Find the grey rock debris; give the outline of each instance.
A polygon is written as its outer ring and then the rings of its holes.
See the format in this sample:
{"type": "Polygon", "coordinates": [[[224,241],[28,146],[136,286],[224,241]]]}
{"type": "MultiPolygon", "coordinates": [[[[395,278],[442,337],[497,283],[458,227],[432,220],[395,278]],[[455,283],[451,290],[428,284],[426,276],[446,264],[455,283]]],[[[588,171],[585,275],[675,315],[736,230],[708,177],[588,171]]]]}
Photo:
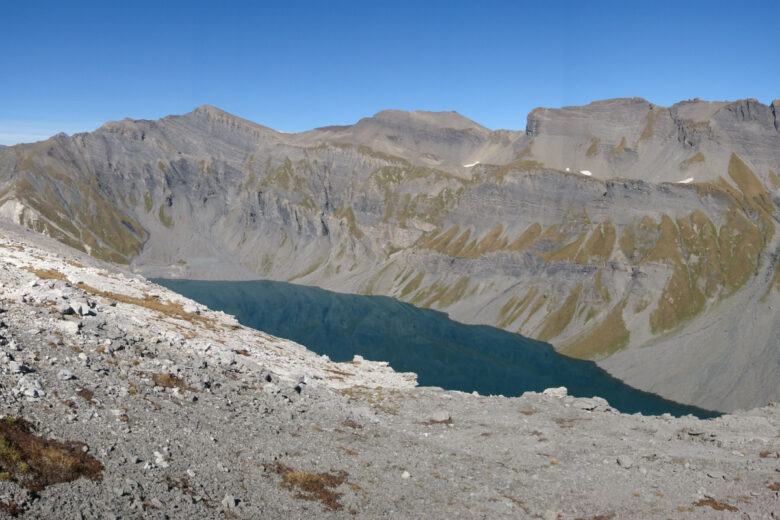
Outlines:
{"type": "Polygon", "coordinates": [[[614,411],[604,399],[571,397],[560,388],[516,397],[488,396],[418,386],[414,374],[394,372],[386,363],[358,358],[347,364],[335,363],[295,343],[238,325],[233,317],[198,306],[200,314],[182,314],[177,310],[193,303],[125,269],[103,263],[19,227],[0,228],[0,295],[2,350],[34,371],[26,374],[0,369],[0,426],[11,428],[30,423],[34,435],[72,445],[72,454],[94,457],[101,465],[100,478],[82,476],[32,492],[24,487],[24,476],[0,454],[6,478],[0,480],[0,502],[20,508],[24,518],[220,518],[227,513],[238,518],[592,518],[600,516],[616,518],[769,518],[778,511],[780,406],[769,405],[704,421],[690,417],[626,415],[614,411]],[[50,302],[57,295],[95,300],[97,312],[64,316],[50,302]]]}

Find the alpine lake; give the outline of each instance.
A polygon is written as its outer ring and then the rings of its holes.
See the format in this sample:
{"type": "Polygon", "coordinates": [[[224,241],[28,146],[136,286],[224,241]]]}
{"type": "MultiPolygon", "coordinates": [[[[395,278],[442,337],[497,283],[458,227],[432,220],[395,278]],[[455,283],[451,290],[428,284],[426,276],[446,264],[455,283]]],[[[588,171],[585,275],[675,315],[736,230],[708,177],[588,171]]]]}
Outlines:
{"type": "Polygon", "coordinates": [[[677,403],[628,386],[590,361],[571,358],[557,353],[551,345],[489,326],[467,325],[450,320],[445,313],[419,308],[387,297],[341,294],[317,288],[273,281],[203,281],[172,279],[153,279],[159,284],[209,307],[235,316],[241,324],[302,344],[318,354],[327,356],[334,361],[351,361],[356,354],[370,360],[387,361],[395,371],[417,373],[419,385],[490,395],[518,396],[527,391],[540,392],[547,388],[565,386],[569,394],[580,397],[601,396],[613,407],[624,413],[692,415],[702,418],[717,417],[719,413],[677,403]]]}

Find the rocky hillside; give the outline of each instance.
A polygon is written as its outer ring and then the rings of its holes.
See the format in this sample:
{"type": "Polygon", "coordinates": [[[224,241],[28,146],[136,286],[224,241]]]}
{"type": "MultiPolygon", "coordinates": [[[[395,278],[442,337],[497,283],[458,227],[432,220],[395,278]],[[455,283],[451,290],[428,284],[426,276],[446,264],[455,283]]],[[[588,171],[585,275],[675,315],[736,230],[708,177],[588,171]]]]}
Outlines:
{"type": "Polygon", "coordinates": [[[396,374],[383,363],[363,360],[335,364],[299,345],[239,326],[232,317],[210,311],[125,270],[102,263],[28,231],[3,225],[0,229],[0,475],[0,510],[4,515],[31,518],[486,518],[692,518],[774,518],[780,511],[780,409],[775,405],[708,420],[619,414],[602,398],[573,398],[562,387],[511,399],[416,387],[414,374],[396,374]]]}
{"type": "Polygon", "coordinates": [[[449,313],[455,320],[492,325],[550,342],[567,355],[592,359],[632,385],[678,401],[720,410],[752,407],[780,397],[780,261],[780,236],[776,231],[780,201],[780,135],[776,102],[766,106],[754,100],[718,103],[694,100],[663,108],[639,99],[618,99],[556,110],[538,109],[530,113],[525,132],[487,129],[455,113],[385,111],[350,126],[321,128],[297,134],[278,132],[207,106],[156,121],[114,121],[93,132],[0,150],[0,217],[21,224],[102,259],[131,265],[135,271],[152,276],[223,279],[267,278],[365,294],[382,294],[449,313]]]}

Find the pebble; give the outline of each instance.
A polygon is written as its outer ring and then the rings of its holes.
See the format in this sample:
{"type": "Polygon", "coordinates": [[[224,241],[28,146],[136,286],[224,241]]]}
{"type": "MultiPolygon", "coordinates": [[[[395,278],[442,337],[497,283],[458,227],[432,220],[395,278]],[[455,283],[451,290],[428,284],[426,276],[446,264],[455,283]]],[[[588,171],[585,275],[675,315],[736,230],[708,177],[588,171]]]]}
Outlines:
{"type": "Polygon", "coordinates": [[[431,421],[436,422],[445,422],[450,421],[451,417],[450,413],[444,410],[438,410],[433,413],[431,417],[431,421]]]}
{"type": "Polygon", "coordinates": [[[16,361],[9,361],[8,364],[9,371],[12,373],[28,373],[34,371],[29,367],[16,361]]]}
{"type": "Polygon", "coordinates": [[[75,379],[74,375],[71,371],[66,369],[63,369],[58,372],[58,378],[65,381],[75,379]]]}
{"type": "Polygon", "coordinates": [[[163,454],[157,451],[154,451],[153,454],[155,458],[155,463],[158,467],[163,468],[165,468],[169,467],[169,463],[166,460],[163,454]]]}
{"type": "Polygon", "coordinates": [[[633,465],[633,461],[629,456],[625,455],[621,455],[617,457],[617,464],[622,467],[627,469],[629,468],[633,465]]]}
{"type": "Polygon", "coordinates": [[[221,504],[226,510],[231,511],[235,510],[238,502],[234,495],[228,494],[223,497],[221,504]]]}
{"type": "Polygon", "coordinates": [[[79,331],[79,325],[77,322],[68,320],[64,320],[55,322],[55,327],[62,332],[66,334],[72,335],[76,335],[79,331]]]}
{"type": "Polygon", "coordinates": [[[411,476],[409,472],[407,471],[403,471],[401,475],[401,478],[404,479],[409,479],[411,476]]]}
{"type": "Polygon", "coordinates": [[[32,398],[38,398],[46,394],[45,393],[39,380],[30,378],[27,376],[22,376],[19,380],[14,388],[14,394],[21,395],[32,398]]]}

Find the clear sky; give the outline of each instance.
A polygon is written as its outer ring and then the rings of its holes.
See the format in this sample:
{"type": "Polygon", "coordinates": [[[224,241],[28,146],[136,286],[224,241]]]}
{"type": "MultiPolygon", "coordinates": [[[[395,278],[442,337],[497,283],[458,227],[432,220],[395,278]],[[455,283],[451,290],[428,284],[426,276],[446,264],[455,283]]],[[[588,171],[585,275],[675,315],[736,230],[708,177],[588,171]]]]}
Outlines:
{"type": "Polygon", "coordinates": [[[387,108],[456,111],[490,128],[524,129],[528,112],[538,106],[581,105],[600,98],[641,96],[660,106],[695,97],[722,101],[753,97],[765,103],[780,97],[780,69],[778,65],[780,2],[721,2],[467,1],[280,1],[270,2],[164,1],[61,1],[7,0],[0,8],[0,144],[38,140],[59,132],[91,131],[106,121],[125,118],[154,118],[187,112],[204,103],[279,130],[298,131],[331,124],[348,124],[387,108]]]}

